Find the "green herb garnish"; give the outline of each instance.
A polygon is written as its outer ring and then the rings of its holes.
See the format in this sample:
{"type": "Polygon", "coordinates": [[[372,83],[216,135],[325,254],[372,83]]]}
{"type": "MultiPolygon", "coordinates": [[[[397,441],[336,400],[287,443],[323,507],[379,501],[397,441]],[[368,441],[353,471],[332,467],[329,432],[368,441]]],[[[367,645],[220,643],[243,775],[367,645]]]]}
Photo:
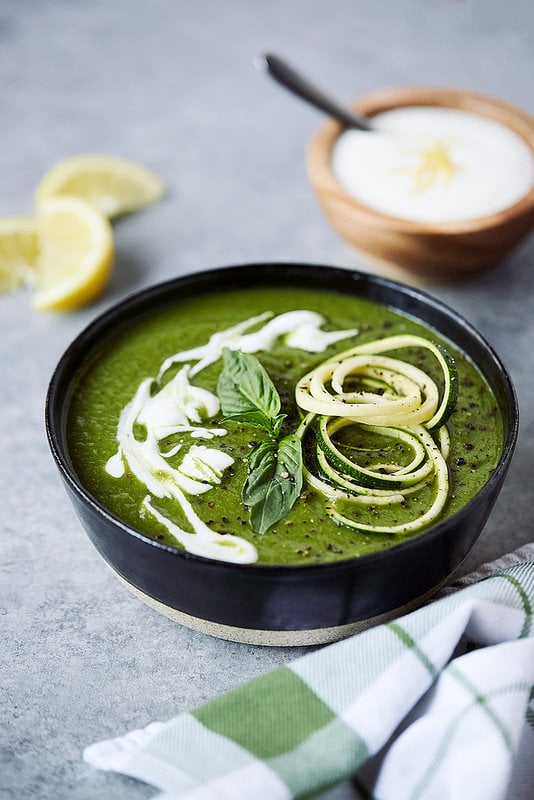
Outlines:
{"type": "Polygon", "coordinates": [[[302,455],[300,439],[293,433],[276,442],[272,441],[264,442],[256,446],[249,457],[249,474],[243,489],[243,502],[250,507],[251,528],[256,532],[262,534],[286,515],[300,495],[302,487],[302,455]]]}
{"type": "Polygon", "coordinates": [[[248,461],[249,473],[243,489],[242,500],[250,509],[250,523],[254,532],[263,534],[290,511],[300,494],[302,486],[302,452],[300,439],[294,433],[278,439],[286,415],[280,413],[281,403],[279,395],[267,372],[255,356],[226,348],[223,352],[224,366],[218,380],[217,391],[225,419],[261,428],[269,434],[270,439],[255,446],[251,452],[248,461]]]}
{"type": "Polygon", "coordinates": [[[268,374],[257,358],[250,354],[225,348],[223,352],[224,368],[218,379],[217,391],[224,417],[267,430],[274,437],[278,436],[286,415],[280,413],[281,402],[277,391],[268,374]]]}

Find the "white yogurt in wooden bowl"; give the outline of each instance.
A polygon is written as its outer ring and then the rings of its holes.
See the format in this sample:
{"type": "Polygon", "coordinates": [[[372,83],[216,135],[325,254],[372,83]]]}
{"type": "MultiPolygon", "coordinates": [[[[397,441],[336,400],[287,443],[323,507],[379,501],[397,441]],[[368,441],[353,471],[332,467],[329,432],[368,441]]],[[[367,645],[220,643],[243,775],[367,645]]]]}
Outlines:
{"type": "Polygon", "coordinates": [[[459,277],[501,262],[534,228],[534,117],[505,101],[465,90],[410,87],[381,90],[358,101],[354,107],[370,118],[380,131],[358,133],[346,130],[338,123],[330,120],[315,134],[308,152],[308,176],[324,213],[336,231],[360,251],[373,270],[398,277],[407,272],[426,282],[459,277]]]}
{"type": "Polygon", "coordinates": [[[385,111],[373,117],[373,133],[347,129],[337,140],[332,150],[332,170],[340,185],[356,200],[384,214],[425,223],[450,223],[492,215],[511,207],[527,195],[534,185],[534,156],[526,141],[514,131],[496,120],[458,109],[427,106],[408,106],[385,111]]]}

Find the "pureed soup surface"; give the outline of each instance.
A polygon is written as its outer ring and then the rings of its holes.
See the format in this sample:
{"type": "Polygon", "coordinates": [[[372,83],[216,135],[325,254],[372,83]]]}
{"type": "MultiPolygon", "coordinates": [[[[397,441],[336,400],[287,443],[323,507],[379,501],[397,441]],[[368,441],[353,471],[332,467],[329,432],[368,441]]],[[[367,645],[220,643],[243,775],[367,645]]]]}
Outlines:
{"type": "MultiPolygon", "coordinates": [[[[449,420],[428,433],[423,424],[401,425],[394,416],[391,429],[373,425],[313,414],[295,404],[295,386],[306,396],[311,382],[303,377],[338,354],[386,340],[400,336],[421,336],[433,346],[441,340],[432,329],[394,310],[352,296],[292,288],[265,288],[214,293],[177,302],[143,317],[107,343],[79,373],[69,406],[67,434],[73,466],[89,492],[116,516],[151,537],[198,554],[238,563],[309,564],[356,557],[394,545],[430,526],[429,507],[439,520],[457,511],[486,483],[502,453],[502,421],[492,391],[470,361],[447,342],[443,343],[456,363],[458,396],[449,420]],[[261,411],[248,411],[241,391],[261,386],[261,411]],[[365,480],[360,492],[354,490],[354,470],[346,468],[347,460],[365,480]],[[274,394],[262,378],[262,366],[275,386],[274,394]]],[[[448,385],[434,351],[409,344],[385,353],[386,362],[358,370],[359,355],[343,389],[372,408],[410,400],[414,377],[395,376],[387,358],[402,359],[433,377],[440,393],[440,410],[448,385]]],[[[328,372],[324,390],[335,395],[328,372]]],[[[423,406],[432,394],[425,384],[423,406]]]]}

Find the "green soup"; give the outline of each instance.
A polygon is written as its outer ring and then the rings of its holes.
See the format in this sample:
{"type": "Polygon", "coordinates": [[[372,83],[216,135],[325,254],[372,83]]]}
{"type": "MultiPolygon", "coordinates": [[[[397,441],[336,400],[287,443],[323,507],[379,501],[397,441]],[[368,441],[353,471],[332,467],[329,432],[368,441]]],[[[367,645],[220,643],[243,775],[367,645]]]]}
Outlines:
{"type": "MultiPolygon", "coordinates": [[[[322,315],[321,331],[348,332],[321,349],[306,327],[298,341],[283,333],[273,338],[268,348],[251,351],[266,370],[280,397],[283,419],[278,437],[288,436],[298,429],[304,413],[295,403],[295,389],[302,377],[324,362],[354,346],[393,336],[411,334],[442,343],[455,360],[458,377],[458,398],[447,425],[451,445],[446,456],[448,491],[439,519],[447,518],[468,502],[486,482],[501,457],[503,441],[502,419],[492,392],[476,367],[460,352],[424,324],[389,308],[347,295],[292,288],[261,288],[222,292],[186,299],[146,315],[108,342],[78,374],[69,406],[67,430],[70,455],[79,478],[92,495],[116,516],[147,535],[180,548],[195,540],[194,518],[217,536],[251,543],[261,564],[309,564],[356,557],[387,548],[421,531],[383,533],[366,530],[365,525],[398,528],[423,512],[435,488],[427,481],[392,505],[367,503],[350,512],[355,526],[342,525],[330,514],[333,504],[345,511],[344,501],[333,501],[303,478],[302,490],[290,509],[262,534],[252,530],[249,509],[243,502],[243,490],[250,468],[250,455],[271,438],[266,430],[242,419],[225,418],[221,410],[212,415],[204,408],[205,418],[186,425],[165,425],[165,415],[177,396],[175,391],[158,395],[187,364],[181,397],[216,396],[223,360],[219,357],[203,366],[201,350],[217,332],[227,331],[246,320],[265,314],[229,342],[231,347],[240,342],[239,336],[256,333],[271,319],[299,309],[322,315]],[[118,446],[118,430],[129,414],[131,447],[148,446],[144,412],[137,414],[131,402],[144,384],[146,404],[158,396],[151,419],[161,423],[155,442],[154,459],[164,458],[170,469],[184,469],[187,453],[219,452],[222,460],[217,468],[194,462],[214,477],[210,487],[198,494],[187,490],[189,479],[203,481],[194,471],[186,473],[183,503],[141,480],[134,456],[118,446]],[[189,357],[172,362],[173,354],[192,351],[189,357]],[[181,542],[174,532],[178,529],[185,532],[181,542]]],[[[348,429],[339,431],[339,447],[345,454],[357,450],[375,464],[390,459],[394,448],[401,463],[411,457],[401,441],[389,442],[378,430],[352,440],[348,429]]],[[[403,356],[432,376],[442,393],[445,386],[435,359],[430,351],[407,348],[403,356]]],[[[380,396],[380,377],[366,379],[380,396]]],[[[151,480],[157,481],[161,470],[150,466],[151,480]]],[[[314,457],[304,443],[304,464],[314,457]]]]}

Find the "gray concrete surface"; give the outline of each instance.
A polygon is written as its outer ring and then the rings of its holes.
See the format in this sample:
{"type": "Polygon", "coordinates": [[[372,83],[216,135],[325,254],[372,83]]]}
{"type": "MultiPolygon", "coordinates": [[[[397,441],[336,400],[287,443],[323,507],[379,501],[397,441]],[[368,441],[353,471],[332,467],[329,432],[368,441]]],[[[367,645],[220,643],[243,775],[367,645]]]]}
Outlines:
{"type": "MultiPolygon", "coordinates": [[[[381,0],[270,0],[155,0],[151,1],[4,0],[0,7],[0,215],[31,212],[34,185],[52,163],[78,151],[110,152],[137,160],[157,170],[171,186],[164,202],[116,226],[117,262],[110,288],[96,305],[71,315],[33,313],[26,292],[0,297],[0,500],[0,692],[0,798],[90,800],[151,797],[152,788],[118,776],[94,771],[82,762],[81,751],[87,744],[175,714],[294,657],[298,651],[249,647],[211,639],[182,628],[146,608],[115,580],[81,530],[59,482],[43,433],[43,404],[50,373],[66,345],[94,316],[127,294],[158,280],[218,265],[258,260],[302,260],[361,268],[364,263],[327,227],[307,183],[303,158],[308,140],[323,119],[256,72],[251,63],[256,52],[269,49],[287,56],[346,100],[379,87],[403,84],[453,85],[495,94],[534,112],[534,13],[530,0],[381,0]]],[[[500,267],[462,283],[429,287],[429,291],[461,312],[486,336],[504,359],[516,384],[522,410],[521,437],[509,478],[484,532],[463,571],[527,542],[532,536],[534,291],[534,241],[533,237],[500,267]]],[[[330,797],[347,800],[354,795],[347,784],[330,797]]]]}

